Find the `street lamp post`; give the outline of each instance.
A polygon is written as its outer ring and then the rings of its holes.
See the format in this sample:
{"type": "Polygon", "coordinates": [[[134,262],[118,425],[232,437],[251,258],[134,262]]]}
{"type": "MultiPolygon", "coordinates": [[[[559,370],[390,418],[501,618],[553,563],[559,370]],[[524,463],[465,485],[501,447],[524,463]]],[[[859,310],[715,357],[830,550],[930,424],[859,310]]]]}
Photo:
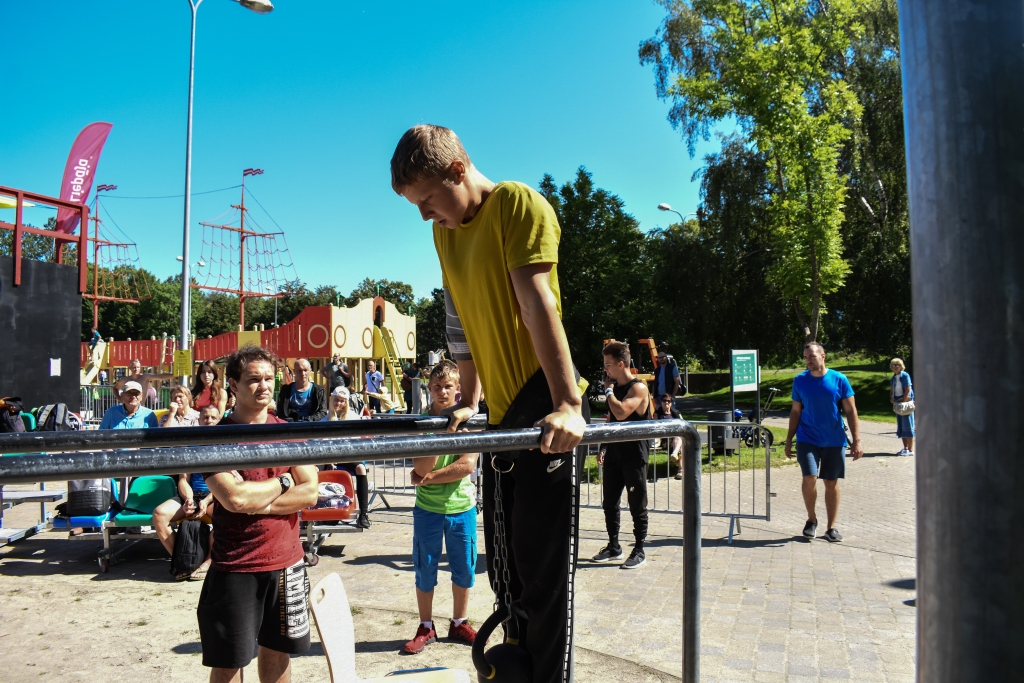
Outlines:
{"type": "MultiPolygon", "coordinates": [[[[184,205],[182,265],[181,316],[179,347],[183,351],[189,349],[190,294],[189,262],[191,170],[194,74],[195,40],[197,10],[204,0],[188,0],[192,13],[190,41],[190,58],[187,115],[184,205]]],[[[242,6],[259,14],[268,13],[274,9],[271,0],[236,0],[242,6]]],[[[181,381],[182,385],[187,385],[188,376],[182,376],[181,381]]]]}
{"type": "Polygon", "coordinates": [[[274,328],[278,327],[278,305],[279,291],[275,292],[274,288],[267,286],[264,290],[269,293],[274,293],[275,314],[274,317],[274,328]]]}
{"type": "MultiPolygon", "coordinates": [[[[204,261],[200,260],[194,264],[188,264],[184,257],[179,255],[175,259],[183,263],[183,277],[186,278],[189,283],[191,282],[191,276],[190,272],[192,266],[204,267],[206,264],[204,261]]],[[[190,332],[191,328],[191,305],[189,300],[189,306],[187,312],[188,315],[184,329],[190,332]]]]}
{"type": "MultiPolygon", "coordinates": [[[[675,213],[681,218],[681,222],[685,222],[685,217],[679,212],[675,210],[667,203],[662,203],[657,206],[658,210],[663,211],[667,211],[675,213]]],[[[694,213],[690,213],[692,214],[687,214],[687,216],[698,215],[694,213]]]]}

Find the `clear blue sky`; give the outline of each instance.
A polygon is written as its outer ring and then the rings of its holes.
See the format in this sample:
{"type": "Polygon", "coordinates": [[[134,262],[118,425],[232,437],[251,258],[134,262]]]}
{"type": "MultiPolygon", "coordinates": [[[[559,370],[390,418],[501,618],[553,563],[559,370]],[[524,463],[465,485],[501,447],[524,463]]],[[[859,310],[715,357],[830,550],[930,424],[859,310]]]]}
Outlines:
{"type": "MultiPolygon", "coordinates": [[[[666,119],[668,105],[656,99],[651,68],[639,66],[637,45],[655,32],[665,12],[650,2],[574,1],[393,3],[279,0],[273,13],[260,17],[227,0],[205,0],[199,11],[194,115],[193,192],[238,185],[242,168],[258,166],[267,172],[246,184],[286,232],[300,278],[311,285],[334,284],[345,293],[365,277],[406,280],[420,297],[441,283],[428,224],[390,188],[389,161],[398,138],[407,127],[424,121],[449,126],[460,135],[475,164],[493,180],[514,179],[535,186],[546,171],[561,185],[582,165],[593,173],[596,184],[620,196],[645,231],[676,219],[655,209],[663,201],[685,214],[696,210],[698,187],[690,178],[717,141],[701,145],[694,160],[666,119]]],[[[181,195],[184,181],[184,149],[190,12],[186,0],[148,0],[72,3],[60,0],[4,4],[4,105],[0,110],[0,184],[55,195],[69,150],[77,131],[93,120],[115,124],[99,165],[96,182],[117,184],[119,196],[181,195]]],[[[180,269],[182,199],[139,201],[110,199],[103,201],[117,223],[139,245],[141,265],[164,278],[180,269]]],[[[213,219],[239,199],[236,191],[193,197],[193,252],[198,249],[197,221],[213,219]]],[[[38,211],[25,217],[40,226],[49,214],[38,211]]]]}

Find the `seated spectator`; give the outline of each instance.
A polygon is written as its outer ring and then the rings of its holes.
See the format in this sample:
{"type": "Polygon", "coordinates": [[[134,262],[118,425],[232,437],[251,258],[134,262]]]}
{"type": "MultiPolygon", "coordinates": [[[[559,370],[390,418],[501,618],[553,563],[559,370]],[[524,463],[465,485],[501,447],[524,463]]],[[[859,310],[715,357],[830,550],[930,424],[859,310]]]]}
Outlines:
{"type": "MultiPolygon", "coordinates": [[[[368,519],[368,481],[365,463],[342,463],[333,466],[337,469],[344,469],[354,476],[356,485],[356,494],[359,510],[356,523],[357,527],[365,529],[371,528],[368,519]]],[[[349,390],[344,387],[339,387],[332,391],[329,411],[322,421],[353,420],[363,419],[360,415],[353,411],[351,407],[349,390]]]]}
{"type": "MultiPolygon", "coordinates": [[[[449,622],[448,639],[472,645],[477,633],[466,620],[470,588],[474,585],[477,556],[477,526],[476,489],[468,476],[475,470],[478,454],[468,453],[414,458],[411,482],[416,485],[416,500],[413,512],[413,558],[415,577],[415,590],[420,621],[415,637],[403,647],[404,652],[411,654],[421,653],[427,644],[435,642],[437,635],[432,618],[432,606],[441,553],[444,545],[452,577],[453,617],[449,622]]],[[[460,379],[457,365],[451,361],[441,361],[430,373],[428,387],[433,399],[430,414],[434,416],[455,405],[460,379]]]]}
{"type": "Polygon", "coordinates": [[[122,392],[127,382],[135,382],[145,389],[146,394],[143,400],[150,406],[156,405],[158,400],[157,388],[164,381],[171,381],[176,379],[174,375],[167,373],[144,373],[140,359],[134,359],[130,361],[126,376],[118,380],[114,385],[117,390],[122,392]]]}
{"type": "MultiPolygon", "coordinates": [[[[678,410],[674,407],[674,398],[669,394],[665,394],[660,397],[659,402],[655,410],[654,419],[680,419],[681,415],[678,410]]],[[[669,447],[669,462],[679,464],[680,468],[677,472],[674,478],[681,480],[683,477],[680,458],[681,458],[682,441],[681,437],[668,437],[669,447]]]]}
{"type": "MultiPolygon", "coordinates": [[[[215,501],[201,473],[178,474],[178,496],[162,503],[153,511],[153,526],[160,541],[169,554],[173,556],[176,535],[174,525],[186,519],[197,520],[212,514],[215,501]]],[[[196,423],[205,426],[216,425],[221,418],[217,405],[209,404],[203,408],[202,414],[196,411],[196,423]]],[[[193,573],[175,574],[175,580],[204,579],[211,562],[209,555],[193,573]]],[[[189,392],[182,387],[174,387],[186,396],[190,396],[189,392]]],[[[213,531],[210,535],[210,548],[213,543],[213,531]]],[[[174,404],[175,394],[172,390],[172,407],[174,404]]],[[[177,424],[165,426],[179,426],[177,424]]]]}
{"type": "Polygon", "coordinates": [[[276,415],[288,422],[305,421],[320,421],[327,415],[327,402],[325,398],[323,387],[317,385],[311,381],[311,366],[308,360],[304,358],[298,358],[294,364],[294,375],[295,379],[293,383],[282,386],[276,405],[276,415]]]}
{"type": "MultiPolygon", "coordinates": [[[[318,483],[316,468],[311,466],[260,467],[241,471],[215,471],[206,475],[206,483],[218,501],[214,511],[215,537],[211,552],[213,561],[204,582],[197,609],[203,664],[212,668],[210,681],[241,681],[241,672],[251,661],[258,644],[258,670],[261,681],[290,681],[290,655],[306,653],[310,648],[308,605],[309,585],[298,528],[298,512],[317,503],[318,483]]],[[[260,347],[244,346],[229,356],[225,373],[237,400],[234,413],[222,420],[221,424],[265,424],[284,422],[268,412],[274,385],[274,356],[260,347]]]]}
{"type": "Polygon", "coordinates": [[[167,414],[161,419],[160,427],[199,426],[200,413],[192,407],[192,393],[184,386],[173,386],[170,391],[170,401],[167,414]]]}
{"type": "Polygon", "coordinates": [[[211,404],[216,405],[222,416],[228,407],[227,402],[228,398],[220,377],[218,369],[213,361],[207,360],[198,366],[191,389],[192,403],[197,410],[211,404]]]}
{"type": "Polygon", "coordinates": [[[113,406],[106,410],[101,422],[100,429],[125,429],[158,428],[159,425],[154,411],[142,405],[142,386],[138,382],[130,380],[124,383],[119,395],[120,405],[113,406]]]}

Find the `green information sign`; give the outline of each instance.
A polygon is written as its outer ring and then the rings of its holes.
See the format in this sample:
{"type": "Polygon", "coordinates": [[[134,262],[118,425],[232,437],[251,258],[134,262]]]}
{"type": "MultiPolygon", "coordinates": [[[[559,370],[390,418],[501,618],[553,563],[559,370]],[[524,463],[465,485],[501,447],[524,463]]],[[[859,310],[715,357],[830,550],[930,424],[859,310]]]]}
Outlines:
{"type": "Polygon", "coordinates": [[[758,355],[756,350],[731,350],[732,366],[732,388],[734,392],[743,391],[756,391],[758,387],[758,355]]]}

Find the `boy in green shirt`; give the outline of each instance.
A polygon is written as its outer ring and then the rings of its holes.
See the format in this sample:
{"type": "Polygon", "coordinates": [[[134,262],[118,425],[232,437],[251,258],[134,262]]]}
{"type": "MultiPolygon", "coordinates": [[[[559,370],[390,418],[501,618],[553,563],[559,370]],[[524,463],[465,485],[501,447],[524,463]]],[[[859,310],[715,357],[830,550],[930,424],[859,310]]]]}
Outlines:
{"type": "MultiPolygon", "coordinates": [[[[442,545],[446,547],[452,576],[453,616],[449,626],[448,639],[472,645],[477,634],[466,620],[470,587],[474,585],[477,551],[476,489],[468,477],[475,467],[478,454],[466,454],[414,458],[412,482],[417,485],[416,502],[414,510],[413,553],[417,601],[420,621],[415,637],[404,646],[404,651],[411,654],[422,652],[426,645],[435,641],[437,636],[432,619],[432,603],[442,545]]],[[[446,360],[435,366],[430,375],[428,387],[432,397],[430,415],[438,416],[444,409],[454,406],[459,387],[459,371],[456,364],[446,360]]]]}

